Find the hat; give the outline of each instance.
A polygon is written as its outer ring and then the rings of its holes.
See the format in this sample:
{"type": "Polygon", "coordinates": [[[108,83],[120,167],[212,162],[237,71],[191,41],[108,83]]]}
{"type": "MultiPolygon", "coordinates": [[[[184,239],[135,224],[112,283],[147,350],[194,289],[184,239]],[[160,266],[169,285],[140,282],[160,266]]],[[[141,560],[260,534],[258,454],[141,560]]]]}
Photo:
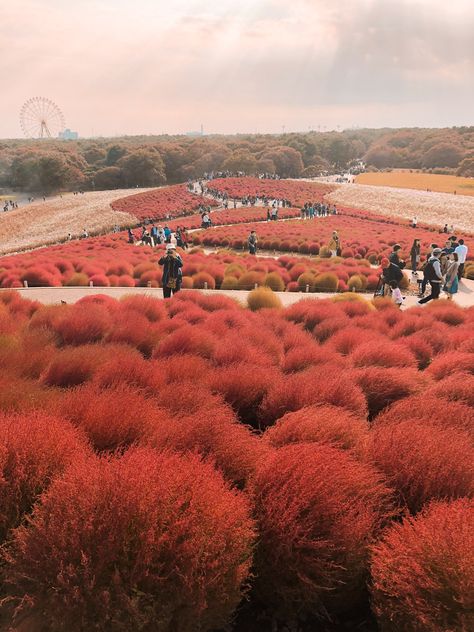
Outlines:
{"type": "Polygon", "coordinates": [[[166,251],[175,250],[176,250],[176,248],[174,244],[169,243],[169,244],[166,245],[166,251]]]}
{"type": "Polygon", "coordinates": [[[384,268],[388,267],[390,263],[388,258],[387,257],[383,257],[385,258],[382,258],[381,263],[382,268],[384,268]]]}
{"type": "Polygon", "coordinates": [[[440,255],[442,253],[442,249],[440,248],[437,248],[433,249],[432,253],[435,257],[440,255]]]}

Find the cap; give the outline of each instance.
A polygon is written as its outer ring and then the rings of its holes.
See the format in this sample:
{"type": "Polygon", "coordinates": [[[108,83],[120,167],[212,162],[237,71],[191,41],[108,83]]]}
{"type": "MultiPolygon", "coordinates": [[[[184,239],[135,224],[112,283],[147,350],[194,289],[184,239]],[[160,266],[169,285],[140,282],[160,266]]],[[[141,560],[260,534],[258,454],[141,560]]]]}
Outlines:
{"type": "Polygon", "coordinates": [[[435,248],[434,250],[433,248],[432,254],[435,256],[437,256],[441,254],[442,253],[442,249],[440,248],[435,248]]]}
{"type": "Polygon", "coordinates": [[[171,243],[166,245],[166,251],[175,250],[176,250],[176,248],[173,243],[172,245],[171,243]]]}
{"type": "Polygon", "coordinates": [[[388,258],[387,257],[383,257],[381,261],[381,265],[383,269],[384,268],[388,267],[390,263],[388,258]]]}

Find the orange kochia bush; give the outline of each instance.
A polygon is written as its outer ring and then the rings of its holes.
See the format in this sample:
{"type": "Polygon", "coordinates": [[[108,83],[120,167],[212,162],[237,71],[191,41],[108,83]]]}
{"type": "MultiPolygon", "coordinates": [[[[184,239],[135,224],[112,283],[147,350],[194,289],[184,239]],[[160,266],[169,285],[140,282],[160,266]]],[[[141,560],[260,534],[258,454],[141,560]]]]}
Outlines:
{"type": "Polygon", "coordinates": [[[369,466],[359,463],[345,452],[332,447],[313,443],[293,445],[282,447],[266,460],[257,471],[253,483],[254,500],[261,539],[256,555],[257,589],[261,597],[284,621],[311,613],[323,618],[337,617],[357,606],[363,596],[367,569],[367,547],[376,537],[379,530],[392,513],[390,491],[382,481],[380,474],[369,466]]]}
{"type": "Polygon", "coordinates": [[[19,606],[13,612],[14,622],[30,614],[38,629],[79,631],[85,629],[155,629],[164,632],[173,629],[191,632],[197,629],[214,629],[225,625],[241,598],[250,569],[254,531],[247,500],[239,493],[228,488],[217,471],[194,455],[182,456],[140,448],[114,458],[93,458],[73,464],[63,477],[53,483],[34,512],[31,523],[18,529],[4,558],[6,577],[13,605],[19,606]]]}
{"type": "Polygon", "coordinates": [[[473,596],[474,592],[474,501],[467,499],[461,499],[456,501],[432,503],[414,518],[406,518],[403,523],[392,526],[372,549],[371,571],[372,577],[371,588],[374,608],[382,630],[391,630],[444,632],[448,630],[465,631],[472,630],[474,626],[473,596]]]}
{"type": "MultiPolygon", "coordinates": [[[[263,608],[288,624],[318,626],[318,618],[330,617],[350,626],[367,614],[367,548],[382,536],[380,530],[395,512],[422,512],[431,500],[472,496],[474,376],[470,372],[473,312],[450,305],[400,311],[385,302],[370,303],[340,295],[338,300],[304,300],[289,308],[252,312],[228,297],[184,291],[165,302],[138,295],[117,301],[105,296],[88,297],[75,305],[40,306],[0,291],[0,456],[3,461],[3,537],[11,541],[5,550],[3,614],[6,626],[28,625],[32,630],[147,629],[162,621],[162,629],[222,629],[245,590],[254,532],[247,499],[259,524],[251,601],[237,615],[241,628],[248,629],[246,616],[258,621],[263,608]]],[[[455,586],[455,567],[447,565],[447,586],[455,586]]],[[[126,264],[115,263],[114,272],[126,272],[126,264]]],[[[436,595],[429,593],[434,612],[439,606],[436,595]]],[[[222,254],[221,267],[234,265],[222,254]]],[[[254,260],[258,275],[264,263],[254,260]]]]}

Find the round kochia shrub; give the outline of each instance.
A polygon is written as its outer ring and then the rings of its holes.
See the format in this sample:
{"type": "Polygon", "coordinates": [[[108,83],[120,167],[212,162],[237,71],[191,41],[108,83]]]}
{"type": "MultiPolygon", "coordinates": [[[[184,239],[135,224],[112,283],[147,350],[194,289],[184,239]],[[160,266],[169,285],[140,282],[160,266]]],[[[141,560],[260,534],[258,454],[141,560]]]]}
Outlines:
{"type": "Polygon", "coordinates": [[[240,487],[244,487],[248,479],[254,472],[258,463],[269,452],[269,446],[263,442],[252,432],[250,428],[237,421],[233,413],[228,407],[218,404],[209,409],[199,409],[191,415],[178,415],[174,417],[163,418],[150,427],[148,434],[144,439],[146,443],[159,450],[169,449],[178,452],[197,452],[204,458],[213,462],[216,467],[220,470],[227,481],[240,487]]]}
{"type": "Polygon", "coordinates": [[[343,449],[349,449],[360,448],[366,440],[368,433],[368,423],[343,408],[329,405],[307,407],[285,415],[273,426],[264,433],[263,437],[272,446],[278,448],[288,444],[313,442],[326,444],[343,449]]]}
{"type": "Polygon", "coordinates": [[[408,507],[412,513],[416,513],[430,500],[453,499],[474,494],[474,447],[470,436],[461,430],[439,427],[411,419],[397,423],[376,424],[370,434],[370,439],[367,445],[367,459],[385,474],[386,479],[397,492],[400,502],[408,507]]]}
{"type": "Polygon", "coordinates": [[[89,383],[66,392],[60,403],[60,410],[61,416],[68,419],[75,425],[83,430],[90,440],[96,450],[112,450],[129,445],[139,440],[160,422],[169,423],[169,414],[159,409],[155,401],[147,397],[143,391],[123,384],[110,389],[103,389],[89,383]]]}
{"type": "Polygon", "coordinates": [[[97,459],[73,465],[62,478],[55,481],[42,499],[29,526],[17,529],[10,551],[6,556],[8,584],[13,601],[21,606],[13,612],[13,621],[31,613],[37,620],[37,629],[81,631],[86,629],[107,631],[132,630],[182,631],[207,630],[223,627],[240,601],[250,565],[254,531],[247,501],[240,493],[229,489],[218,472],[195,456],[180,456],[142,448],[131,450],[121,458],[97,459]]]}
{"type": "Polygon", "coordinates": [[[18,525],[26,513],[30,511],[34,502],[55,476],[61,474],[72,461],[79,459],[90,452],[85,436],[68,422],[37,411],[8,415],[0,412],[0,473],[1,477],[0,494],[0,541],[4,540],[9,530],[18,525]]]}
{"type": "Polygon", "coordinates": [[[462,632],[474,629],[474,610],[473,606],[474,584],[474,501],[466,499],[461,499],[450,503],[446,502],[431,503],[418,517],[405,519],[402,524],[396,524],[387,531],[383,539],[373,547],[371,564],[373,608],[383,631],[402,630],[408,632],[442,632],[451,631],[462,632]]]}
{"type": "Polygon", "coordinates": [[[259,412],[259,418],[264,425],[270,425],[287,413],[317,404],[331,404],[342,407],[362,417],[366,416],[366,402],[363,394],[359,387],[348,377],[340,371],[340,366],[333,364],[320,365],[298,373],[282,376],[274,381],[263,400],[259,412]]]}
{"type": "Polygon", "coordinates": [[[315,277],[314,282],[314,290],[317,292],[336,292],[338,286],[339,280],[336,274],[332,273],[321,273],[315,277]]]}
{"type": "Polygon", "coordinates": [[[272,288],[263,286],[265,287],[254,288],[249,294],[247,298],[248,307],[253,311],[256,311],[263,308],[282,308],[282,303],[278,295],[274,293],[272,288]]]}
{"type": "Polygon", "coordinates": [[[367,548],[391,512],[391,496],[376,470],[355,460],[347,453],[326,445],[300,444],[282,447],[260,466],[253,481],[255,511],[261,538],[256,554],[257,590],[262,600],[285,621],[310,614],[324,618],[334,616],[357,605],[364,592],[368,552],[367,548]]]}

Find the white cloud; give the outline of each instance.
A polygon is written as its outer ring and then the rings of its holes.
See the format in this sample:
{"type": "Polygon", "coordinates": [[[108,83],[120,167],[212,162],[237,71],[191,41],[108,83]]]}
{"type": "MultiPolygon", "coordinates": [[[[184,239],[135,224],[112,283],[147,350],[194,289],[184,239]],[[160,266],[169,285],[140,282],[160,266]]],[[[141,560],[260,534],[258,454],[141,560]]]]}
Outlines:
{"type": "Polygon", "coordinates": [[[221,0],[217,3],[206,0],[135,0],[80,0],[18,0],[4,7],[0,27],[0,74],[4,87],[0,108],[0,136],[18,135],[17,113],[23,100],[37,93],[44,94],[58,101],[66,112],[68,124],[85,134],[95,133],[177,131],[198,126],[201,121],[216,131],[277,130],[285,121],[288,127],[304,129],[315,123],[348,125],[471,124],[474,107],[474,4],[467,0],[340,0],[336,2],[325,0],[221,0]]]}

